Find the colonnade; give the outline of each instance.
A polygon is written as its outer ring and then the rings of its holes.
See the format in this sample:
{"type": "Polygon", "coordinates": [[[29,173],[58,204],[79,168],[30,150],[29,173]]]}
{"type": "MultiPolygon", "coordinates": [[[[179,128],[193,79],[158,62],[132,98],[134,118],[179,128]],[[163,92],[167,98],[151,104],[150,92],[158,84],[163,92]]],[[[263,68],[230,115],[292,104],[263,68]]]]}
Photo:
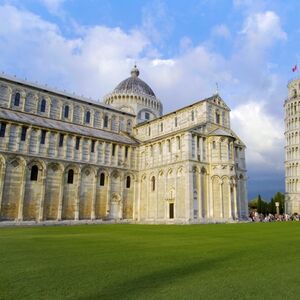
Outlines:
{"type": "Polygon", "coordinates": [[[40,160],[30,160],[20,156],[6,157],[0,155],[0,220],[34,220],[38,221],[47,220],[69,220],[92,219],[132,219],[134,216],[134,203],[136,180],[136,175],[130,171],[107,168],[97,168],[91,165],[65,164],[52,161],[40,160]],[[104,180],[100,181],[100,176],[104,176],[104,180]]]}

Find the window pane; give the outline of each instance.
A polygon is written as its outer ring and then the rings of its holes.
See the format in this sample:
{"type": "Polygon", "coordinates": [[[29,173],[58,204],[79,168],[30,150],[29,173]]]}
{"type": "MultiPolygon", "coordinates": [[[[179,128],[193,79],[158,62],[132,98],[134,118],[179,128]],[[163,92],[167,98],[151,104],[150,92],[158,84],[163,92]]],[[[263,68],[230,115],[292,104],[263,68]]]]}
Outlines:
{"type": "Polygon", "coordinates": [[[20,93],[16,93],[15,95],[14,104],[15,106],[19,106],[20,102],[20,93]]]}
{"type": "Polygon", "coordinates": [[[6,125],[6,123],[1,123],[0,132],[0,137],[5,137],[6,125]]]}
{"type": "Polygon", "coordinates": [[[21,141],[25,141],[26,139],[27,127],[24,127],[23,125],[21,135],[21,141]]]}
{"type": "Polygon", "coordinates": [[[38,177],[38,168],[35,164],[34,167],[33,165],[31,169],[31,173],[30,180],[33,181],[37,181],[38,177]]]}

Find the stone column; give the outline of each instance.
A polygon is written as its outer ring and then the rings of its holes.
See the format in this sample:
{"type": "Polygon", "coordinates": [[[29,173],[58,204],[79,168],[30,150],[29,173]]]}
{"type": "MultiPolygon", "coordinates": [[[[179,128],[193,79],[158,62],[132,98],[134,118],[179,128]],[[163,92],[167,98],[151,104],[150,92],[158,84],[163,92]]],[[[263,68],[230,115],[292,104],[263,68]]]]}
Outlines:
{"type": "MultiPolygon", "coordinates": [[[[186,183],[185,198],[186,204],[185,202],[186,214],[186,220],[188,223],[190,219],[193,214],[193,205],[191,205],[191,199],[193,194],[194,193],[190,191],[193,189],[193,177],[192,179],[193,174],[191,170],[189,165],[187,166],[186,183]]],[[[176,192],[177,194],[177,191],[176,192]]]]}
{"type": "Polygon", "coordinates": [[[39,213],[38,220],[39,222],[43,221],[44,204],[45,193],[46,185],[46,174],[47,170],[44,170],[42,174],[42,179],[41,177],[42,183],[41,194],[39,202],[39,213]]]}
{"type": "Polygon", "coordinates": [[[100,161],[104,164],[106,164],[106,160],[105,162],[106,156],[106,151],[107,143],[105,142],[104,141],[102,145],[103,145],[102,157],[102,161],[100,161]]]}
{"type": "Polygon", "coordinates": [[[193,139],[194,141],[194,156],[195,160],[198,160],[198,154],[197,139],[198,139],[197,135],[194,135],[193,139]]]}
{"type": "Polygon", "coordinates": [[[125,179],[123,174],[120,174],[120,197],[121,201],[120,206],[120,217],[122,220],[124,215],[123,213],[124,201],[123,197],[124,181],[125,179]]]}
{"type": "Polygon", "coordinates": [[[129,169],[130,167],[131,169],[132,163],[131,162],[131,158],[132,150],[130,146],[128,146],[128,152],[126,161],[129,169]]]}
{"type": "Polygon", "coordinates": [[[40,145],[41,135],[41,129],[39,129],[37,130],[36,139],[37,137],[36,146],[36,152],[35,152],[36,154],[40,154],[40,147],[41,143],[40,145]]]}
{"type": "Polygon", "coordinates": [[[223,195],[224,187],[224,183],[222,182],[220,182],[219,186],[220,198],[221,214],[221,218],[224,218],[224,199],[223,195]]]}
{"type": "Polygon", "coordinates": [[[231,187],[229,181],[228,183],[228,196],[229,202],[228,204],[229,214],[228,214],[230,219],[232,219],[232,211],[231,196],[231,187]]]}
{"type": "Polygon", "coordinates": [[[118,166],[119,158],[119,145],[117,144],[115,144],[115,150],[114,161],[114,165],[117,166],[118,166]]]}
{"type": "Polygon", "coordinates": [[[204,138],[200,137],[200,159],[201,163],[203,160],[203,139],[204,138]]]}
{"type": "Polygon", "coordinates": [[[75,195],[74,199],[75,205],[75,216],[74,218],[76,221],[79,220],[79,204],[80,196],[81,180],[81,169],[79,169],[77,175],[77,180],[75,188],[75,195]]]}
{"type": "Polygon", "coordinates": [[[201,176],[201,171],[200,169],[197,176],[198,178],[197,182],[198,184],[198,189],[197,194],[198,200],[197,198],[198,202],[198,218],[202,220],[203,216],[203,209],[202,188],[203,188],[201,184],[201,180],[202,174],[201,176]]]}
{"type": "Polygon", "coordinates": [[[45,149],[44,151],[45,155],[48,155],[49,147],[50,143],[50,139],[51,131],[46,131],[45,140],[45,146],[44,144],[45,149]]]}
{"type": "Polygon", "coordinates": [[[233,184],[234,200],[234,213],[235,219],[238,219],[239,217],[237,207],[237,194],[236,187],[237,189],[236,183],[233,184]]]}
{"type": "Polygon", "coordinates": [[[141,218],[141,213],[140,209],[141,207],[140,203],[141,191],[141,179],[137,174],[136,185],[137,185],[136,188],[137,192],[136,190],[136,200],[135,198],[136,204],[136,209],[135,213],[138,215],[135,216],[139,222],[141,218]]]}
{"type": "Polygon", "coordinates": [[[59,195],[58,209],[57,220],[60,221],[61,221],[62,218],[63,200],[64,187],[65,181],[65,175],[64,170],[61,170],[61,181],[59,195]]]}
{"type": "Polygon", "coordinates": [[[29,153],[30,143],[32,131],[32,126],[31,126],[27,129],[26,136],[26,140],[24,146],[24,152],[25,152],[29,153]]]}
{"type": "MultiPolygon", "coordinates": [[[[1,168],[0,177],[0,213],[1,213],[2,203],[2,199],[4,187],[5,174],[6,170],[6,163],[5,165],[3,161],[3,164],[1,168]]],[[[1,214],[0,215],[1,217],[1,214]]]]}
{"type": "Polygon", "coordinates": [[[208,181],[207,179],[208,184],[209,198],[208,196],[209,202],[209,216],[211,219],[214,215],[213,206],[213,197],[212,184],[212,180],[210,176],[208,176],[208,181]]]}
{"type": "Polygon", "coordinates": [[[9,143],[10,133],[11,127],[11,123],[7,123],[6,125],[6,129],[5,136],[3,139],[3,148],[4,150],[8,150],[9,143]]]}
{"type": "Polygon", "coordinates": [[[132,218],[134,221],[136,218],[136,190],[137,186],[136,188],[137,183],[136,176],[134,176],[133,178],[132,176],[133,190],[133,199],[132,218]]]}
{"type": "Polygon", "coordinates": [[[93,186],[92,197],[91,214],[91,220],[95,220],[96,219],[95,212],[96,195],[96,191],[97,179],[97,174],[98,173],[94,174],[93,179],[93,186]]]}
{"type": "Polygon", "coordinates": [[[111,186],[110,187],[111,183],[110,184],[111,179],[110,174],[107,174],[107,192],[106,207],[106,216],[109,217],[110,207],[111,186]]]}
{"type": "Polygon", "coordinates": [[[20,195],[19,200],[18,217],[17,216],[18,221],[22,221],[23,219],[23,206],[25,193],[26,177],[26,172],[27,166],[25,165],[24,164],[23,169],[24,167],[23,172],[21,184],[20,195]]]}
{"type": "Polygon", "coordinates": [[[99,148],[98,150],[99,145],[99,141],[97,140],[95,140],[95,146],[94,150],[93,163],[97,163],[98,158],[98,154],[99,148]]]}

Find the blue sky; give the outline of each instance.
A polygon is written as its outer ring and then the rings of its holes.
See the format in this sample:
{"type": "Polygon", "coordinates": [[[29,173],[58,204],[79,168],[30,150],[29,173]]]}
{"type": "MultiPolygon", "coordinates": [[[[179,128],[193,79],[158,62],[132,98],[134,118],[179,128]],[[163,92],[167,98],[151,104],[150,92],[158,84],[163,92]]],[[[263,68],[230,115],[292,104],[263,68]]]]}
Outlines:
{"type": "Polygon", "coordinates": [[[251,0],[191,0],[187,1],[139,0],[116,1],[100,0],[0,0],[0,70],[18,77],[99,99],[109,92],[123,79],[127,77],[133,64],[137,62],[141,72],[141,76],[152,88],[163,103],[165,112],[171,111],[195,101],[211,95],[215,90],[215,83],[218,81],[220,94],[231,108],[232,127],[247,145],[247,158],[249,181],[249,199],[260,193],[268,199],[277,191],[284,191],[284,148],[283,102],[287,94],[286,82],[296,75],[291,72],[291,67],[295,64],[300,64],[299,54],[300,26],[300,1],[294,0],[285,1],[251,0]]]}

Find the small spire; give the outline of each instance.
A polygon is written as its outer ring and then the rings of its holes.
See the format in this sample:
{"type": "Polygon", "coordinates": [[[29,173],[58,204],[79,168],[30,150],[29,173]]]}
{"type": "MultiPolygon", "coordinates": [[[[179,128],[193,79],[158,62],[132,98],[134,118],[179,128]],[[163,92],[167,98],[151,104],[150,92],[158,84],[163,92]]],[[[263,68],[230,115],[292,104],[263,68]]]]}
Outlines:
{"type": "Polygon", "coordinates": [[[216,88],[215,95],[218,95],[219,93],[219,86],[217,81],[216,84],[216,88]]]}
{"type": "Polygon", "coordinates": [[[132,68],[131,72],[131,76],[134,77],[138,77],[139,75],[139,71],[135,63],[133,70],[132,68]]]}

